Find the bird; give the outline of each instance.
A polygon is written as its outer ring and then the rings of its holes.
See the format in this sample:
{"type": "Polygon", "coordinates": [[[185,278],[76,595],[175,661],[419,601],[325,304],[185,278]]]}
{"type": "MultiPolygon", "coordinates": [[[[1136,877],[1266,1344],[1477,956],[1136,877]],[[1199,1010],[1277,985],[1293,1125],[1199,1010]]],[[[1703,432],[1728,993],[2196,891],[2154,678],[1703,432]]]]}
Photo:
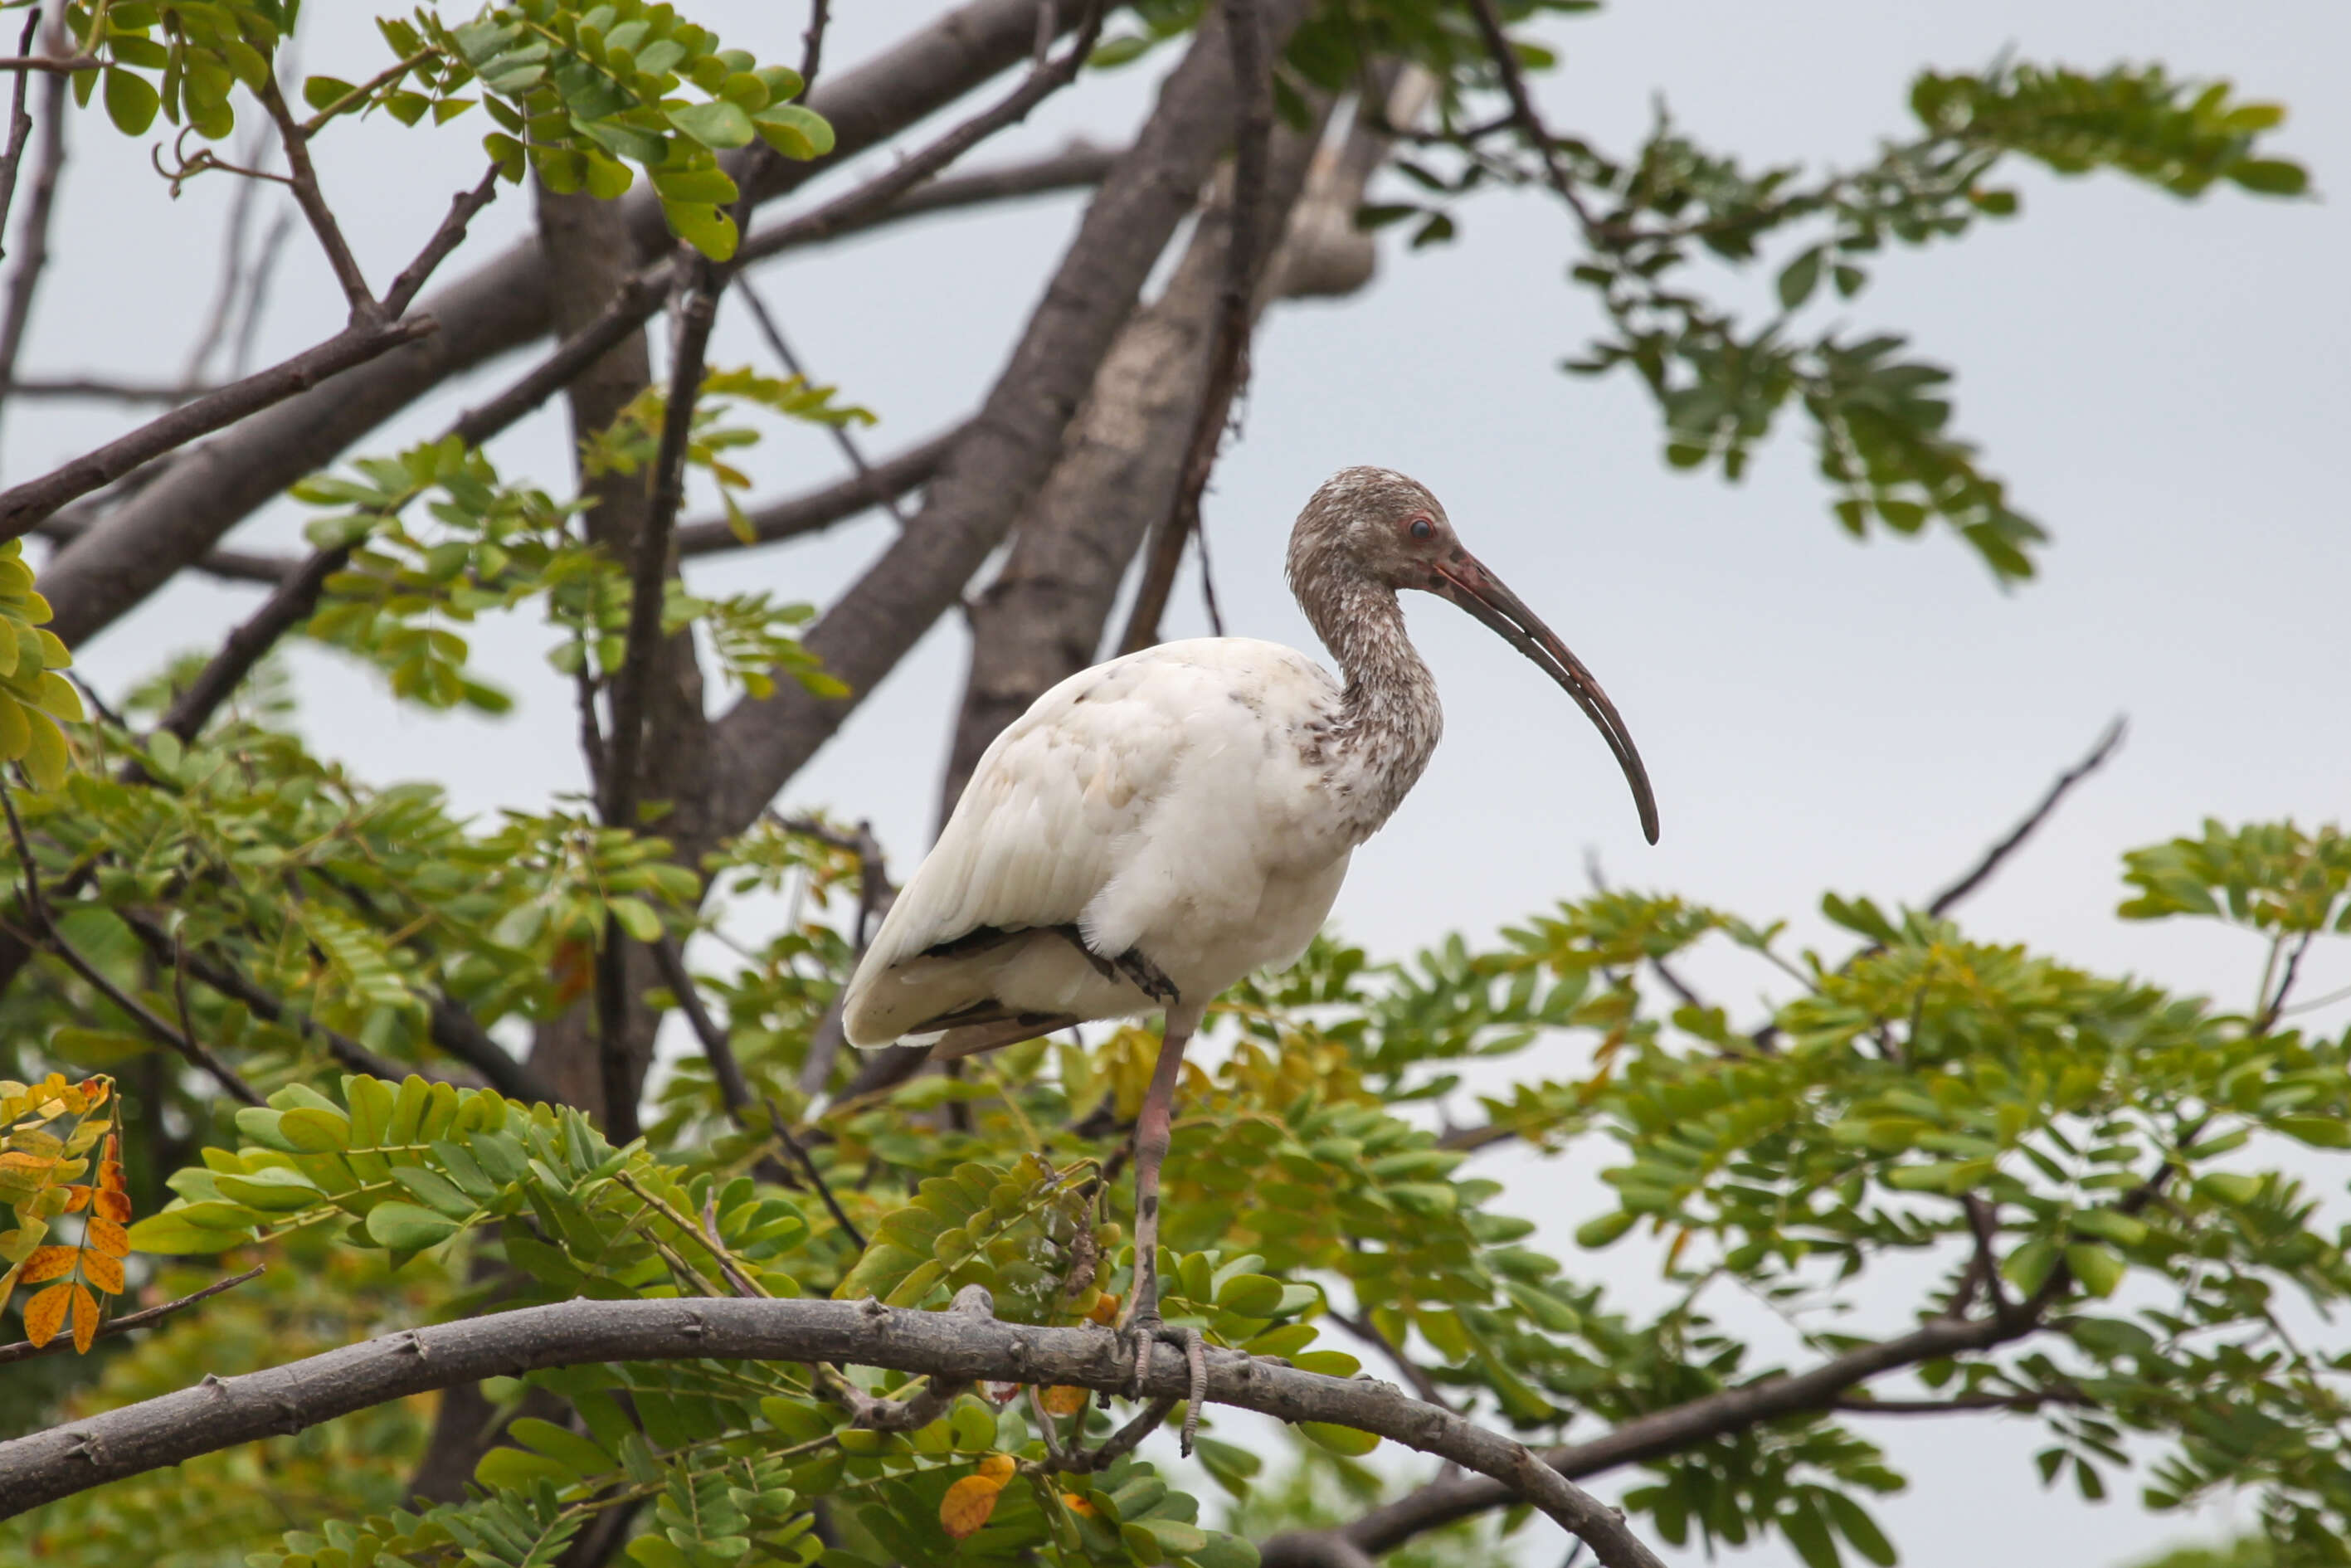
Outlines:
{"type": "Polygon", "coordinates": [[[1137,1385],[1161,1321],[1156,1266],[1160,1180],[1182,1056],[1214,998],[1248,974],[1301,955],[1332,907],[1354,849],[1382,828],[1422,774],[1438,740],[1443,717],[1434,678],[1406,634],[1400,591],[1427,591],[1469,612],[1560,685],[1599,728],[1631,788],[1646,839],[1658,840],[1657,810],[1646,768],[1617,710],[1589,671],[1523,601],[1460,543],[1445,508],[1425,485],[1387,468],[1360,465],[1340,471],[1315,491],[1296,519],[1286,551],[1289,586],[1340,673],[1281,643],[1234,636],[1165,642],[1078,672],[1042,695],[987,749],[930,852],[898,895],[849,980],[841,1013],[846,1039],[864,1049],[929,1037],[932,1058],[954,1059],[1040,1037],[1081,1022],[1164,1012],[1164,1038],[1134,1130],[1135,1245],[1123,1332],[1136,1334],[1137,1385]]]}

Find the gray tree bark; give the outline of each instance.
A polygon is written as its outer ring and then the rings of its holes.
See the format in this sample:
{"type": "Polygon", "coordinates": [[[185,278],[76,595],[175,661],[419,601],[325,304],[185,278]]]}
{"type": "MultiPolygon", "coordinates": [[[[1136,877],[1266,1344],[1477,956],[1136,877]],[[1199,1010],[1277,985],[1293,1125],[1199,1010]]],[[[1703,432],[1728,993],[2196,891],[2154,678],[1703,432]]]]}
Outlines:
{"type": "MultiPolygon", "coordinates": [[[[921,512],[869,570],[815,625],[806,643],[852,691],[847,698],[819,698],[789,683],[768,699],[739,703],[717,726],[716,753],[722,759],[716,814],[725,831],[747,825],[960,594],[1050,471],[1069,424],[1178,222],[1190,211],[1229,136],[1235,106],[1228,56],[1219,26],[1204,22],[1135,142],[1110,171],[972,431],[933,480],[921,512]]],[[[1264,19],[1269,47],[1278,50],[1307,10],[1303,0],[1268,0],[1264,19]]]]}

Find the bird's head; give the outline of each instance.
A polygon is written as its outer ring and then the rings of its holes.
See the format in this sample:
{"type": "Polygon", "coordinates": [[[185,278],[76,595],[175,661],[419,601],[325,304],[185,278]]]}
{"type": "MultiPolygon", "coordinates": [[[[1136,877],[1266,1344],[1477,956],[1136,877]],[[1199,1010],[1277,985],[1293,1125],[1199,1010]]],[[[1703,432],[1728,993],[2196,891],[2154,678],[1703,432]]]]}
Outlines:
{"type": "Polygon", "coordinates": [[[1433,593],[1460,607],[1511,644],[1567,691],[1602,732],[1632,789],[1646,838],[1654,844],[1658,836],[1658,817],[1646,771],[1620,715],[1588,669],[1516,594],[1462,546],[1443,507],[1425,486],[1393,470],[1360,465],[1340,471],[1317,490],[1297,519],[1289,546],[1288,574],[1302,602],[1352,581],[1433,593]]]}

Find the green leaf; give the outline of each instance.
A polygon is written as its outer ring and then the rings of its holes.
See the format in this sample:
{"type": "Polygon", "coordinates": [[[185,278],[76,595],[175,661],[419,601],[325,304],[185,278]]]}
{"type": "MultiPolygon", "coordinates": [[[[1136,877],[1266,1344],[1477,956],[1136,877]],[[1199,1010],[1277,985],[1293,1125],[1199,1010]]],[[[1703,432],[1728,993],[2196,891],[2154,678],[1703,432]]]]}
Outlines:
{"type": "Polygon", "coordinates": [[[369,1210],[364,1223],[368,1235],[383,1246],[402,1252],[420,1251],[447,1239],[460,1228],[458,1222],[416,1205],[392,1201],[380,1203],[369,1210]]]}
{"type": "Polygon", "coordinates": [[[1800,254],[1781,272],[1777,280],[1778,296],[1783,309],[1793,311],[1802,306],[1814,291],[1820,279],[1825,247],[1816,246],[1800,254]]]}
{"type": "Polygon", "coordinates": [[[187,1218],[183,1209],[166,1209],[140,1220],[128,1228],[129,1244],[134,1251],[162,1255],[194,1255],[216,1253],[244,1243],[249,1237],[243,1231],[196,1225],[187,1218]]]}
{"type": "Polygon", "coordinates": [[[740,104],[724,99],[703,104],[668,110],[667,118],[673,126],[703,145],[715,150],[729,150],[747,145],[756,134],[750,115],[740,104]]]}
{"type": "Polygon", "coordinates": [[[1333,1453],[1351,1458],[1362,1458],[1377,1448],[1381,1440],[1377,1435],[1342,1426],[1315,1422],[1301,1422],[1297,1425],[1297,1430],[1317,1445],[1333,1453]]]}
{"type": "Polygon", "coordinates": [[[104,72],[103,93],[107,113],[119,131],[129,136],[143,136],[153,121],[162,103],[156,88],[135,72],[111,68],[104,72]]]}
{"type": "Polygon", "coordinates": [[[2100,1298],[2111,1295],[2119,1286],[2127,1271],[2127,1264],[2118,1252],[2104,1243],[2091,1242],[2067,1246],[2063,1252],[2065,1263],[2086,1291],[2100,1298]]]}
{"type": "Polygon", "coordinates": [[[808,160],[829,154],[836,144],[832,127],[820,115],[796,103],[778,103],[752,117],[757,133],[778,152],[796,160],[808,160]]]}

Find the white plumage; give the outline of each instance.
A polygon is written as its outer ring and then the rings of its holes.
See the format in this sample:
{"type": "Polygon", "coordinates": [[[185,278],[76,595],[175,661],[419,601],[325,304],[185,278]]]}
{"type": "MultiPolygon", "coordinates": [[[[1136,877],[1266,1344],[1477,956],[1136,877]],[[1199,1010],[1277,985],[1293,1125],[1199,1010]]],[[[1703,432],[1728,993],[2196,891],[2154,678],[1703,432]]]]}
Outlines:
{"type": "Polygon", "coordinates": [[[1338,892],[1353,845],[1304,747],[1342,699],[1341,684],[1306,655],[1272,643],[1230,637],[1165,643],[1080,673],[1049,691],[987,748],[935,846],[898,897],[869,948],[843,1013],[849,1040],[875,1046],[991,999],[1014,1012],[1091,1019],[1151,1010],[1160,1005],[1126,976],[1106,976],[1054,927],[1072,925],[1098,957],[1144,953],[1185,998],[1210,998],[1255,968],[1295,958],[1320,927],[1338,892]],[[1020,935],[977,951],[925,958],[925,951],[984,928],[1020,935]]]}

